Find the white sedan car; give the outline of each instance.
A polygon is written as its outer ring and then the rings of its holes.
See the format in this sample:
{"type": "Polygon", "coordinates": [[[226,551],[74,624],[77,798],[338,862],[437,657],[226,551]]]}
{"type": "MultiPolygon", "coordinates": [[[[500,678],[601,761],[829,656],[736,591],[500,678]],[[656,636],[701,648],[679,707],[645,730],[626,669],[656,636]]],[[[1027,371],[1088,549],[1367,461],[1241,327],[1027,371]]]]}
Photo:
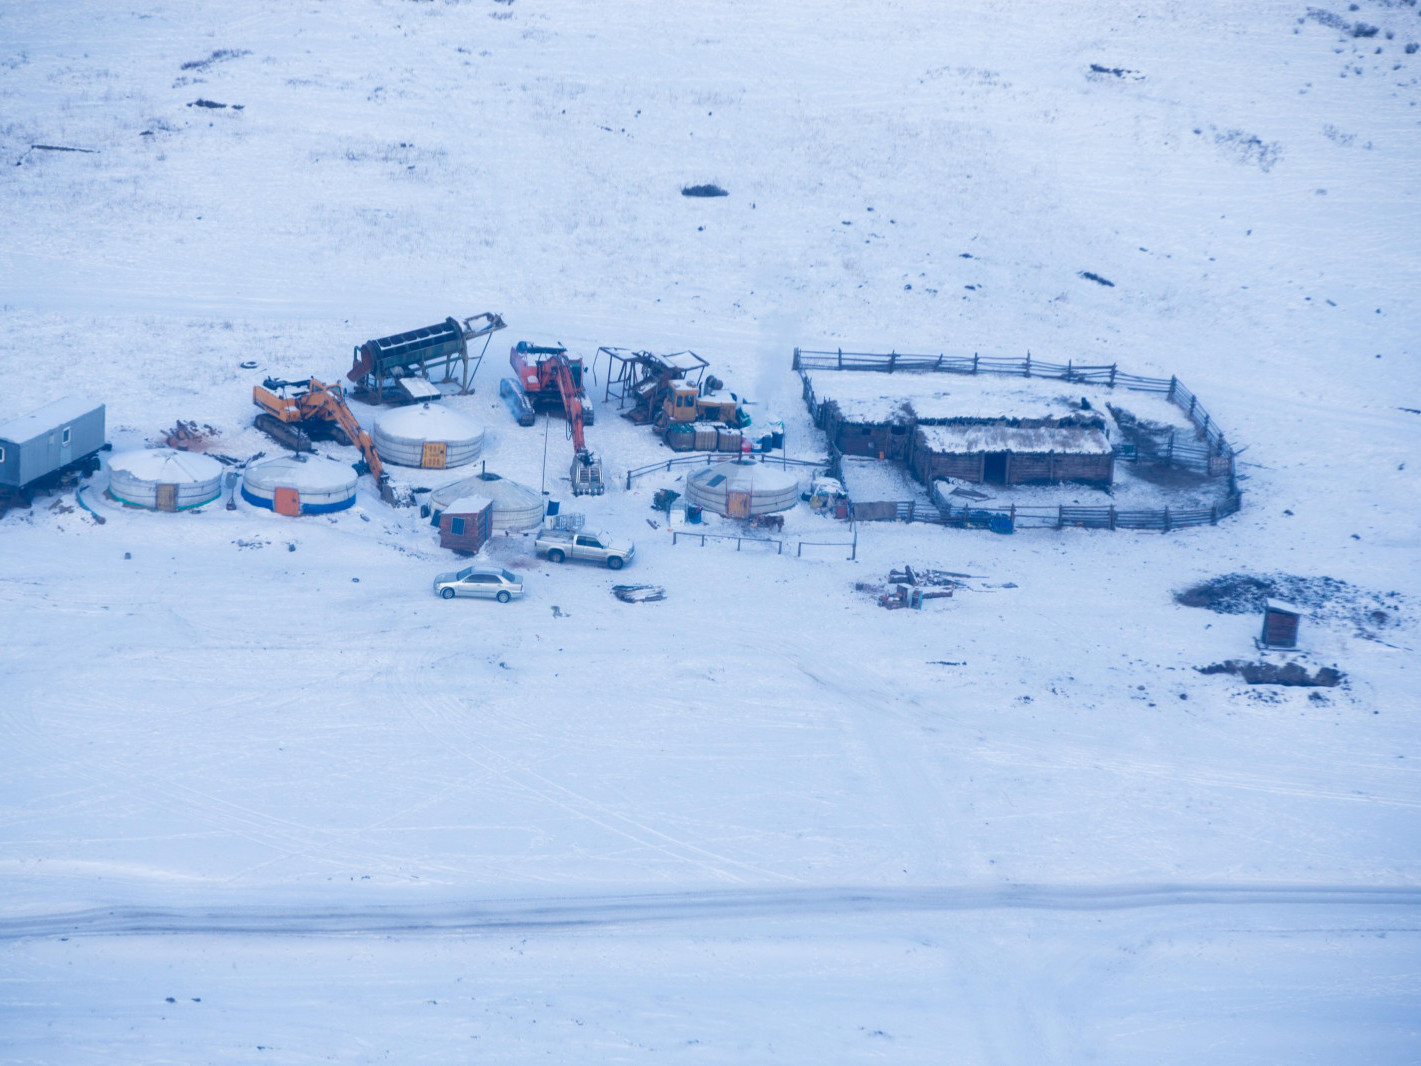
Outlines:
{"type": "Polygon", "coordinates": [[[467,567],[456,572],[443,573],[434,578],[433,587],[435,593],[445,599],[451,599],[457,596],[491,598],[505,604],[513,598],[522,596],[524,591],[521,579],[507,569],[472,567],[467,567]]]}

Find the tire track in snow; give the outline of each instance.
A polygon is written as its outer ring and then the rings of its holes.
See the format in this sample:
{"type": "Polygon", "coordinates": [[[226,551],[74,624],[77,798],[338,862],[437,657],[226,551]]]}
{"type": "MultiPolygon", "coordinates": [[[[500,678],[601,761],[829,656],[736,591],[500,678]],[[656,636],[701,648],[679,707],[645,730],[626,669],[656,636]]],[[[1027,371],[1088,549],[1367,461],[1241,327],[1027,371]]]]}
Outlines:
{"type": "Polygon", "coordinates": [[[270,936],[435,935],[696,922],[727,919],[779,921],[798,918],[997,911],[1107,912],[1180,907],[1421,907],[1421,885],[1370,885],[1274,883],[1161,883],[1085,885],[1020,884],[885,888],[744,889],[632,895],[487,900],[418,905],[284,907],[253,905],[206,907],[120,906],[0,918],[0,941],[64,935],[265,935],[270,936]]]}
{"type": "Polygon", "coordinates": [[[431,693],[409,693],[409,701],[415,701],[464,745],[452,743],[448,735],[440,737],[422,716],[417,717],[434,738],[493,779],[499,779],[557,809],[677,862],[693,865],[716,877],[743,883],[745,879],[734,867],[750,875],[790,880],[786,875],[716,852],[674,836],[622,811],[615,810],[536,771],[531,766],[509,760],[466,729],[462,722],[468,710],[458,699],[431,693]],[[470,750],[470,745],[485,752],[482,757],[470,750]]]}

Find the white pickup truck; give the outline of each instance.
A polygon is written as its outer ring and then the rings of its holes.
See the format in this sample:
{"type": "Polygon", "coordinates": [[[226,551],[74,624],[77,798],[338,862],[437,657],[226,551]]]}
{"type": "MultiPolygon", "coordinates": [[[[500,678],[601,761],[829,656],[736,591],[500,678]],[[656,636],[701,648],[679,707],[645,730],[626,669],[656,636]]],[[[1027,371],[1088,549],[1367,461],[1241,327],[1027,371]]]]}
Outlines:
{"type": "Polygon", "coordinates": [[[544,530],[535,541],[536,554],[546,556],[551,562],[560,563],[568,559],[578,559],[602,563],[614,570],[620,569],[635,556],[635,547],[631,541],[617,539],[606,533],[592,533],[544,530]]]}

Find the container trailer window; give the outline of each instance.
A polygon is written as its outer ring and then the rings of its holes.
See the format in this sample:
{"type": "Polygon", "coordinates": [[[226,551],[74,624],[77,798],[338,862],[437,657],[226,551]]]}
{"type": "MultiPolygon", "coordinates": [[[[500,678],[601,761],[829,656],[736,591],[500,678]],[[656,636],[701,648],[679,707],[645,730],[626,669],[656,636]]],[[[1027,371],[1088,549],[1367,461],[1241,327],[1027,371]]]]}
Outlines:
{"type": "Polygon", "coordinates": [[[70,443],[71,439],[71,431],[70,427],[65,427],[62,431],[61,443],[66,445],[70,443]]]}

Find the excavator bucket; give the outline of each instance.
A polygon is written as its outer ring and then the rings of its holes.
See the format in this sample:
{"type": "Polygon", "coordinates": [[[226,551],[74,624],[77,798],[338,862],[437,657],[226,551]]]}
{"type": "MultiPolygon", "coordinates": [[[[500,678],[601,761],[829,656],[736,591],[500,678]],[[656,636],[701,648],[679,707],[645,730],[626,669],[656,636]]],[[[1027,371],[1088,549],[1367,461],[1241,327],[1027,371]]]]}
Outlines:
{"type": "Polygon", "coordinates": [[[570,470],[570,479],[574,496],[603,494],[605,490],[602,474],[601,460],[589,454],[581,454],[574,457],[570,470]]]}

